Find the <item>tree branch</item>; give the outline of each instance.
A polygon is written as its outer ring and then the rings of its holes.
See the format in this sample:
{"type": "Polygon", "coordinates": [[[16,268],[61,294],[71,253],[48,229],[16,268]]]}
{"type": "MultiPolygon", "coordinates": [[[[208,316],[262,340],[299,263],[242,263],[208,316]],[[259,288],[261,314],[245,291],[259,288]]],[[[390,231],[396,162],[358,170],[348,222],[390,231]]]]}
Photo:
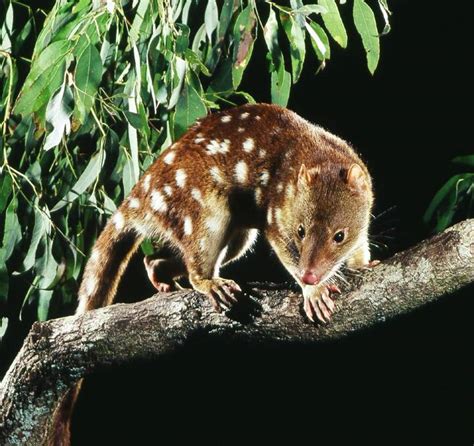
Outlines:
{"type": "Polygon", "coordinates": [[[63,318],[34,324],[24,344],[0,385],[0,444],[42,445],[49,429],[54,410],[67,389],[81,378],[99,369],[157,357],[178,349],[189,337],[223,336],[229,339],[243,339],[254,342],[324,341],[341,337],[407,312],[452,292],[474,281],[474,218],[460,223],[406,251],[397,254],[372,270],[352,278],[337,303],[337,311],[328,325],[314,325],[303,318],[301,297],[297,293],[270,287],[249,286],[248,291],[252,298],[247,301],[247,308],[241,314],[235,311],[227,315],[215,313],[202,295],[193,291],[182,291],[154,297],[135,304],[119,304],[89,312],[83,315],[63,318]],[[258,301],[259,312],[253,303],[258,301]]]}

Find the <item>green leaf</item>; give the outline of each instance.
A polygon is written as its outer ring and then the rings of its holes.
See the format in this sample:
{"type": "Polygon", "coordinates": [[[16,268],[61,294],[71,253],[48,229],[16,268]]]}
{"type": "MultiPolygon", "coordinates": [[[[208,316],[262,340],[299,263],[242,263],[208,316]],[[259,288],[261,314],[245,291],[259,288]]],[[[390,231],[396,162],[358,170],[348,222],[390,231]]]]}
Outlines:
{"type": "Polygon", "coordinates": [[[47,46],[35,61],[29,73],[21,90],[14,108],[14,113],[25,115],[37,111],[49,101],[54,92],[56,92],[62,83],[64,77],[65,65],[65,60],[71,46],[71,42],[67,40],[59,40],[47,46]]]}
{"type": "Polygon", "coordinates": [[[131,46],[135,45],[139,37],[140,33],[140,29],[145,18],[149,7],[150,0],[139,0],[139,2],[136,13],[129,32],[129,38],[131,46]]]}
{"type": "Polygon", "coordinates": [[[177,138],[183,134],[188,128],[192,124],[199,118],[207,114],[207,108],[199,95],[191,85],[185,83],[177,102],[174,120],[174,126],[175,138],[177,138]]]}
{"type": "Polygon", "coordinates": [[[218,25],[219,18],[218,14],[218,10],[216,0],[208,0],[207,5],[205,11],[205,15],[204,20],[206,31],[209,41],[211,41],[213,32],[215,31],[218,25]]]}
{"type": "Polygon", "coordinates": [[[70,122],[69,117],[72,111],[71,109],[72,95],[70,89],[64,82],[58,93],[55,94],[49,102],[46,108],[46,122],[52,127],[52,131],[49,132],[44,143],[43,149],[47,151],[59,144],[64,134],[69,134],[70,130],[70,122]]]}
{"type": "Polygon", "coordinates": [[[301,14],[305,16],[308,16],[312,14],[324,14],[328,11],[327,10],[326,8],[320,5],[312,4],[308,4],[300,7],[291,11],[295,14],[301,14]]]}
{"type": "Polygon", "coordinates": [[[379,37],[374,14],[368,3],[367,5],[364,0],[354,0],[353,15],[356,28],[362,39],[363,45],[366,52],[368,69],[372,75],[374,73],[379,61],[380,54],[379,37]]]}
{"type": "Polygon", "coordinates": [[[288,102],[291,86],[291,74],[287,72],[284,68],[284,64],[281,64],[280,70],[277,72],[271,72],[271,97],[272,103],[278,104],[285,107],[288,102]]]}
{"type": "Polygon", "coordinates": [[[94,103],[95,98],[102,76],[102,62],[98,49],[93,45],[88,45],[77,60],[75,75],[75,100],[76,102],[75,117],[83,124],[94,103]]]}
{"type": "Polygon", "coordinates": [[[381,36],[386,34],[390,32],[391,28],[391,26],[389,20],[389,16],[391,13],[388,7],[387,1],[385,0],[378,0],[380,10],[384,19],[384,28],[381,34],[380,33],[381,36]]]}
{"type": "Polygon", "coordinates": [[[23,271],[27,271],[32,268],[35,262],[36,254],[39,243],[42,238],[43,237],[47,236],[47,228],[48,226],[45,221],[45,218],[42,213],[39,209],[35,208],[34,213],[35,221],[32,235],[27,253],[23,261],[23,271]]]}
{"type": "Polygon", "coordinates": [[[330,34],[333,38],[341,47],[346,48],[347,44],[347,34],[339,12],[339,10],[335,0],[318,0],[318,4],[326,9],[326,12],[322,16],[323,21],[326,28],[330,34]]]}
{"type": "Polygon", "coordinates": [[[0,302],[4,303],[7,301],[9,290],[9,284],[10,278],[5,261],[5,251],[2,249],[0,249],[0,302]]]}
{"type": "Polygon", "coordinates": [[[311,38],[311,42],[314,50],[319,60],[323,61],[330,58],[330,45],[329,40],[327,35],[321,26],[314,22],[310,23],[311,24],[306,23],[306,28],[311,38]]]}
{"type": "Polygon", "coordinates": [[[123,111],[129,124],[133,126],[135,129],[140,130],[144,129],[147,125],[147,122],[141,114],[128,111],[129,110],[125,110],[123,111]]]}
{"type": "Polygon", "coordinates": [[[3,172],[1,177],[0,178],[0,214],[3,214],[9,198],[12,192],[12,179],[10,175],[4,172],[3,172]]]}
{"type": "Polygon", "coordinates": [[[7,208],[4,226],[4,230],[2,246],[3,254],[3,259],[5,262],[9,259],[13,252],[15,247],[22,239],[22,232],[17,213],[18,201],[14,195],[7,208]]]}
{"type": "Polygon", "coordinates": [[[278,24],[275,11],[270,5],[270,10],[268,18],[263,30],[265,42],[269,52],[271,59],[271,71],[278,70],[282,60],[282,54],[279,46],[278,37],[278,24]]]}
{"type": "Polygon", "coordinates": [[[280,18],[282,24],[290,44],[290,50],[292,73],[293,83],[297,82],[301,74],[303,67],[306,53],[305,44],[305,34],[302,28],[297,24],[295,19],[286,13],[281,13],[280,18]]]}
{"type": "Polygon", "coordinates": [[[205,66],[197,55],[191,49],[187,48],[184,53],[185,55],[186,60],[191,67],[196,71],[198,69],[206,76],[211,76],[211,74],[207,67],[205,66]]]}
{"type": "MultiPolygon", "coordinates": [[[[6,332],[8,325],[8,318],[6,317],[1,317],[0,320],[0,343],[6,332]]],[[[0,295],[0,299],[1,301],[1,297],[0,295]]]]}
{"type": "Polygon", "coordinates": [[[68,204],[73,202],[80,195],[96,180],[101,170],[105,160],[105,151],[100,150],[92,156],[87,166],[71,190],[52,208],[51,212],[56,212],[68,204]]]}
{"type": "Polygon", "coordinates": [[[240,85],[244,71],[248,64],[252,54],[255,39],[254,34],[256,19],[255,13],[251,1],[248,5],[238,16],[233,29],[234,48],[233,53],[232,80],[234,90],[240,85]]]}
{"type": "Polygon", "coordinates": [[[228,29],[231,20],[235,10],[240,2],[239,0],[224,0],[218,24],[218,34],[219,40],[223,39],[228,29]]]}
{"type": "MultiPolygon", "coordinates": [[[[453,163],[458,164],[465,165],[465,166],[474,168],[474,155],[469,155],[465,156],[461,156],[457,157],[452,160],[453,163]]],[[[0,208],[1,210],[1,206],[0,208]]]]}
{"type": "Polygon", "coordinates": [[[447,181],[434,196],[424,215],[423,220],[427,223],[431,221],[437,213],[437,218],[436,231],[441,231],[448,227],[452,220],[456,210],[456,206],[460,194],[468,190],[472,185],[474,181],[474,174],[462,174],[454,176],[447,181]]]}

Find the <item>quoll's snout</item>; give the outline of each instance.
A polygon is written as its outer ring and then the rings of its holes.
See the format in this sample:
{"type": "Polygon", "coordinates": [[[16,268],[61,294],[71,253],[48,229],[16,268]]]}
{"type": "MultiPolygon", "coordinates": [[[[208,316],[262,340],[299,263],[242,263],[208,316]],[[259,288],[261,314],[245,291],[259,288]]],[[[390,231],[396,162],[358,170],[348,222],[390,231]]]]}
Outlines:
{"type": "Polygon", "coordinates": [[[304,284],[311,285],[316,285],[320,282],[321,278],[321,277],[317,275],[314,272],[306,270],[302,275],[301,279],[304,284]]]}

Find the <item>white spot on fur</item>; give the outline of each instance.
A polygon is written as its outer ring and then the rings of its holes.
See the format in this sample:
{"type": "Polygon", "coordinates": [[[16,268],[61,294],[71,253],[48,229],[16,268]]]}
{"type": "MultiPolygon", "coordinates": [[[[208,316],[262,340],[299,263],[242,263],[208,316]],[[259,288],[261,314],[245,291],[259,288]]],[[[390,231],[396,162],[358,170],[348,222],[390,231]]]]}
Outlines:
{"type": "Polygon", "coordinates": [[[93,263],[97,263],[99,261],[100,257],[100,253],[98,249],[94,248],[91,254],[89,261],[93,263]]]}
{"type": "Polygon", "coordinates": [[[220,170],[217,166],[212,166],[209,172],[212,178],[216,183],[222,183],[224,182],[224,178],[220,170]]]}
{"type": "Polygon", "coordinates": [[[206,239],[202,238],[201,238],[199,242],[200,250],[204,252],[206,250],[207,246],[206,239]]]}
{"type": "Polygon", "coordinates": [[[96,291],[97,287],[97,280],[95,276],[91,276],[89,277],[88,277],[85,283],[85,287],[87,295],[89,296],[93,294],[96,291]]]}
{"type": "Polygon", "coordinates": [[[247,164],[243,161],[239,161],[236,165],[234,171],[234,176],[237,182],[241,183],[245,183],[247,181],[248,169],[247,164]]]}
{"type": "Polygon", "coordinates": [[[282,192],[284,187],[283,184],[284,183],[279,182],[281,183],[278,183],[277,187],[277,191],[280,192],[282,192]]]}
{"type": "Polygon", "coordinates": [[[238,130],[239,133],[242,133],[246,130],[242,127],[239,127],[238,130]]]}
{"type": "Polygon", "coordinates": [[[260,149],[258,155],[260,158],[264,158],[266,154],[266,151],[264,149],[260,149]]]}
{"type": "Polygon", "coordinates": [[[282,210],[280,208],[276,208],[275,211],[275,219],[278,224],[282,223],[281,222],[282,214],[282,210]]]}
{"type": "Polygon", "coordinates": [[[168,197],[172,196],[173,190],[171,186],[167,185],[166,184],[163,188],[164,192],[168,197]]]}
{"type": "Polygon", "coordinates": [[[260,184],[264,186],[268,184],[270,177],[270,175],[268,171],[265,170],[261,172],[260,177],[260,184]]]}
{"type": "Polygon", "coordinates": [[[208,217],[205,222],[207,228],[212,232],[218,232],[222,230],[222,220],[219,214],[208,217]]]}
{"type": "Polygon", "coordinates": [[[205,138],[199,137],[194,139],[194,143],[199,144],[205,140],[205,138]]]}
{"type": "Polygon", "coordinates": [[[243,148],[245,152],[250,152],[254,149],[255,145],[255,143],[253,139],[251,138],[247,138],[243,143],[243,148]]]}
{"type": "Polygon", "coordinates": [[[259,121],[260,119],[261,121],[261,117],[258,115],[254,118],[259,121]]]}
{"type": "Polygon", "coordinates": [[[184,223],[183,227],[184,229],[184,233],[187,235],[191,235],[193,229],[191,217],[187,216],[184,219],[184,223]]]}
{"type": "Polygon", "coordinates": [[[240,119],[247,119],[250,114],[248,113],[250,112],[244,112],[240,115],[240,119]]]}
{"type": "Polygon", "coordinates": [[[294,196],[294,187],[291,183],[287,185],[286,191],[286,195],[288,199],[292,199],[294,196]]]}
{"type": "Polygon", "coordinates": [[[204,204],[202,199],[202,195],[198,188],[193,188],[191,191],[191,196],[198,202],[202,205],[204,204]]]}
{"type": "Polygon", "coordinates": [[[258,205],[262,204],[261,203],[262,197],[262,189],[257,187],[255,190],[255,200],[258,205]]]}
{"type": "Polygon", "coordinates": [[[175,176],[178,187],[183,188],[185,185],[187,176],[186,172],[182,169],[178,169],[175,176]]]}
{"type": "Polygon", "coordinates": [[[151,207],[156,211],[164,213],[167,209],[167,205],[163,196],[159,191],[155,190],[153,190],[151,194],[151,207]]]}
{"type": "Polygon", "coordinates": [[[272,212],[272,208],[270,206],[267,211],[267,220],[268,224],[272,224],[273,220],[272,212]]]}
{"type": "Polygon", "coordinates": [[[135,198],[130,198],[129,203],[129,207],[135,209],[139,208],[140,207],[140,203],[139,199],[135,198]]]}
{"type": "Polygon", "coordinates": [[[121,230],[123,229],[125,222],[124,216],[123,216],[121,212],[116,212],[112,218],[112,220],[114,224],[116,229],[120,231],[121,230]]]}
{"type": "Polygon", "coordinates": [[[230,122],[232,118],[230,117],[232,116],[226,115],[221,117],[221,122],[226,123],[230,122]]]}
{"type": "Polygon", "coordinates": [[[169,165],[172,164],[175,158],[176,154],[176,152],[172,151],[165,155],[163,159],[165,163],[169,165]]]}
{"type": "Polygon", "coordinates": [[[148,174],[144,177],[143,183],[142,185],[145,192],[146,193],[148,192],[150,187],[151,176],[152,175],[148,174]]]}
{"type": "Polygon", "coordinates": [[[230,145],[230,139],[226,139],[222,141],[216,140],[211,140],[209,144],[207,144],[206,149],[207,153],[211,155],[228,153],[230,145]]]}

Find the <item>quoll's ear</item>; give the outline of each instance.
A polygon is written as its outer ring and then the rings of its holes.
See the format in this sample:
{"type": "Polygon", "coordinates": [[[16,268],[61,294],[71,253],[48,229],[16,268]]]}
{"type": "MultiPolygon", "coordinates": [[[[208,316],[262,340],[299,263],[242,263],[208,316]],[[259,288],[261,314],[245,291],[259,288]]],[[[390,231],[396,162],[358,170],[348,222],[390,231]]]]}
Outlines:
{"type": "Polygon", "coordinates": [[[363,170],[359,165],[354,163],[350,167],[347,172],[346,181],[350,188],[357,192],[361,192],[366,191],[369,187],[368,183],[367,176],[363,170]]]}
{"type": "Polygon", "coordinates": [[[304,186],[302,187],[308,186],[312,183],[317,175],[319,175],[320,171],[320,166],[315,167],[308,169],[305,164],[302,164],[300,168],[300,169],[298,177],[298,185],[304,186]]]}

